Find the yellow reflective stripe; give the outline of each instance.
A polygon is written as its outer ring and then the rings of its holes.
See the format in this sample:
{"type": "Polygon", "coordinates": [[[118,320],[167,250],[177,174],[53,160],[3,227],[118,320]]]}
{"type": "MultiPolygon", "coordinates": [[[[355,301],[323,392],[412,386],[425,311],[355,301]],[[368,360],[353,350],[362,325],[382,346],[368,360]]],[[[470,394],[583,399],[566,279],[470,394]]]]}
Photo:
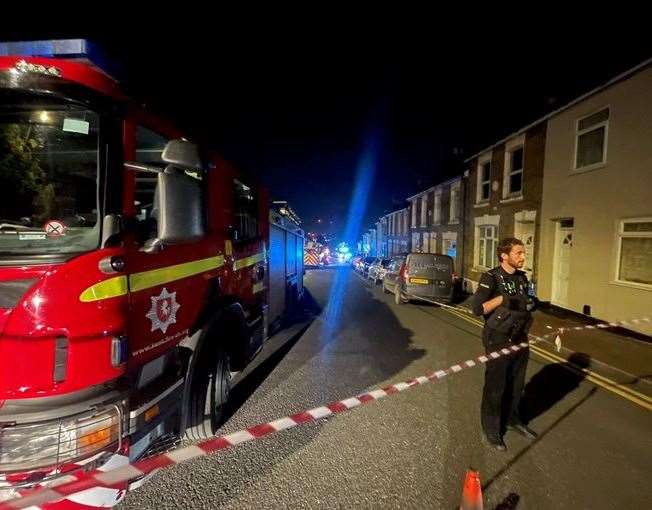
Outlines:
{"type": "Polygon", "coordinates": [[[259,282],[253,285],[253,293],[257,293],[262,291],[265,287],[263,282],[259,282]]]}
{"type": "Polygon", "coordinates": [[[255,255],[241,259],[236,260],[234,264],[235,270],[239,270],[253,265],[264,260],[264,253],[261,252],[255,255]]]}
{"type": "Polygon", "coordinates": [[[127,283],[127,277],[123,275],[124,276],[118,276],[102,281],[89,287],[81,293],[79,299],[83,302],[91,302],[126,295],[128,290],[127,283]]]}
{"type": "Polygon", "coordinates": [[[165,267],[133,274],[129,276],[129,287],[132,292],[140,291],[201,273],[224,266],[224,258],[222,255],[208,258],[165,267]]]}

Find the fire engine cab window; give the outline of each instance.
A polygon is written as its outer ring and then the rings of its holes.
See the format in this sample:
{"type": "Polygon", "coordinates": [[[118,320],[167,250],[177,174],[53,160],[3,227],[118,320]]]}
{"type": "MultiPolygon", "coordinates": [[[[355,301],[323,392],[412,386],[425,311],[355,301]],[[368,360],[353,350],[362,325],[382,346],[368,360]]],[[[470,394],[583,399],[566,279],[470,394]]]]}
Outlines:
{"type": "Polygon", "coordinates": [[[254,238],[258,236],[258,209],[255,191],[249,186],[243,183],[238,180],[234,180],[235,202],[235,214],[236,228],[238,232],[238,240],[245,240],[254,238]]]}
{"type": "Polygon", "coordinates": [[[81,252],[93,249],[99,244],[98,198],[99,132],[99,118],[97,114],[81,106],[24,92],[5,91],[0,94],[0,189],[7,191],[0,202],[0,256],[32,255],[81,252]]]}
{"type": "MultiPolygon", "coordinates": [[[[137,217],[139,221],[142,240],[157,238],[158,230],[158,220],[157,216],[158,210],[158,201],[156,193],[157,185],[157,177],[155,173],[136,171],[135,176],[136,181],[135,202],[137,217]]],[[[141,163],[164,166],[161,155],[169,139],[139,125],[136,132],[136,160],[141,163]]]]}

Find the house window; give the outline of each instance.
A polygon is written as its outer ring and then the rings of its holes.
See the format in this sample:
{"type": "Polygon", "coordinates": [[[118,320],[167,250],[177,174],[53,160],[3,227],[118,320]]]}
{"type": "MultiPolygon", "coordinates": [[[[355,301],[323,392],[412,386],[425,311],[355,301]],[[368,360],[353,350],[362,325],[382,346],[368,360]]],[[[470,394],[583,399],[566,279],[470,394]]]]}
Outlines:
{"type": "Polygon", "coordinates": [[[429,252],[430,244],[430,233],[424,231],[423,236],[422,243],[422,247],[424,252],[429,252]]]}
{"type": "Polygon", "coordinates": [[[490,197],[491,181],[491,163],[489,160],[480,164],[478,171],[478,181],[477,202],[481,202],[488,201],[490,197]]]}
{"type": "Polygon", "coordinates": [[[420,250],[420,234],[418,233],[413,233],[412,238],[412,251],[415,252],[419,252],[420,250]]]}
{"type": "Polygon", "coordinates": [[[508,152],[507,165],[505,180],[506,189],[505,190],[505,196],[508,197],[518,196],[522,195],[523,189],[523,168],[524,150],[522,146],[508,152]]]}
{"type": "Polygon", "coordinates": [[[417,220],[416,222],[417,214],[417,202],[415,199],[411,204],[411,210],[412,214],[411,223],[412,228],[415,228],[417,225],[417,220]]]}
{"type": "Polygon", "coordinates": [[[427,225],[427,195],[424,195],[421,200],[421,227],[426,227],[427,225]]]}
{"type": "Polygon", "coordinates": [[[598,112],[577,120],[576,133],[576,144],[575,169],[581,169],[595,165],[606,163],[607,138],[608,124],[610,112],[608,107],[598,112]]]}
{"type": "Polygon", "coordinates": [[[476,241],[478,244],[478,255],[477,266],[485,268],[489,268],[494,267],[496,258],[496,250],[498,241],[497,236],[497,227],[494,225],[486,225],[477,228],[476,241]]]}
{"type": "Polygon", "coordinates": [[[457,223],[459,220],[459,207],[460,187],[459,183],[455,183],[457,184],[452,185],[450,191],[450,210],[449,223],[457,223]]]}
{"type": "Polygon", "coordinates": [[[433,215],[434,224],[437,225],[441,223],[441,192],[437,192],[434,196],[434,217],[433,215]]]}
{"type": "Polygon", "coordinates": [[[621,282],[652,287],[652,218],[644,218],[621,221],[618,237],[618,257],[617,280],[621,282]]]}

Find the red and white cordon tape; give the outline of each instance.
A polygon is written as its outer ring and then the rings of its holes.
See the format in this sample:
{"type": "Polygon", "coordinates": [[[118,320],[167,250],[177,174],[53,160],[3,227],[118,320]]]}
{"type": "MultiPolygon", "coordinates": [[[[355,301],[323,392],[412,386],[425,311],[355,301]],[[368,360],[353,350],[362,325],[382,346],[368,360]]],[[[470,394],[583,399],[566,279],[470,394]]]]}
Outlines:
{"type": "MultiPolygon", "coordinates": [[[[562,327],[553,330],[552,326],[545,326],[553,331],[550,333],[540,336],[529,334],[528,336],[535,342],[545,339],[558,334],[562,334],[565,332],[587,330],[605,329],[623,327],[637,326],[643,323],[651,323],[652,319],[647,317],[635,318],[627,320],[623,320],[610,322],[603,322],[593,325],[562,327]]],[[[445,309],[450,309],[454,311],[460,312],[475,316],[474,312],[467,307],[453,306],[433,300],[416,296],[409,296],[411,298],[437,305],[445,309]]]]}
{"type": "Polygon", "coordinates": [[[94,470],[78,476],[72,480],[66,477],[57,480],[47,487],[26,491],[18,498],[0,503],[0,510],[12,510],[34,507],[59,500],[80,492],[98,487],[115,488],[124,486],[125,482],[143,477],[156,471],[244,443],[263,438],[271,434],[316,421],[401,392],[411,388],[442,379],[448,376],[504,356],[510,355],[528,347],[528,342],[523,342],[453,365],[446,369],[436,371],[426,376],[421,376],[406,382],[402,382],[318,407],[229,434],[220,436],[107,471],[94,470]]]}
{"type": "MultiPolygon", "coordinates": [[[[437,381],[447,376],[514,353],[528,347],[528,342],[522,342],[452,366],[405,382],[401,382],[319,407],[226,435],[215,437],[205,441],[112,469],[103,468],[74,476],[65,476],[54,481],[47,487],[23,491],[20,497],[0,503],[0,510],[36,508],[40,505],[57,501],[90,489],[102,488],[122,489],[125,483],[151,474],[156,471],[244,443],[263,438],[275,433],[337,414],[429,382],[437,381]]],[[[602,329],[652,322],[649,317],[628,320],[558,329],[551,333],[541,336],[530,335],[532,345],[552,335],[572,330],[595,329],[602,329]]],[[[469,309],[450,307],[465,311],[469,309]]]]}

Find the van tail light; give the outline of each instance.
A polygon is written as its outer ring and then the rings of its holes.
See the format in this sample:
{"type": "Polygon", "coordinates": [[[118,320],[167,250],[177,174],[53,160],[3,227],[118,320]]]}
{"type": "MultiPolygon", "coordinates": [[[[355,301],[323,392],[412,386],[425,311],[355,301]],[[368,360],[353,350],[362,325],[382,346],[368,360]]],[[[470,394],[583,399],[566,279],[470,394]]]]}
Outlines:
{"type": "Polygon", "coordinates": [[[407,282],[409,277],[409,275],[408,268],[406,263],[404,263],[401,268],[401,269],[400,273],[403,280],[407,282]]]}

